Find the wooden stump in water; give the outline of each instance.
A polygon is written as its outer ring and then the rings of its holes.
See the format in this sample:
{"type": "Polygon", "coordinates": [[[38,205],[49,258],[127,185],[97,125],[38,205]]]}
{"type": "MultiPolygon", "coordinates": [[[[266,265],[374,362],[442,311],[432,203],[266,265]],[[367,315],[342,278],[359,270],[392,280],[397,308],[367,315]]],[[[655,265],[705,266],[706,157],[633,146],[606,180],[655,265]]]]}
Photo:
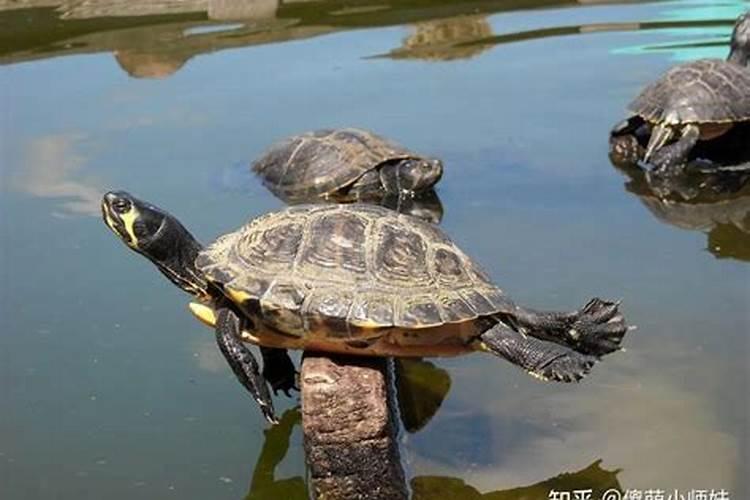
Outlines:
{"type": "Polygon", "coordinates": [[[408,495],[404,473],[400,460],[397,441],[398,427],[395,418],[387,358],[363,358],[306,354],[303,359],[301,373],[302,419],[306,458],[310,474],[310,487],[313,498],[326,499],[406,499],[408,495]]]}

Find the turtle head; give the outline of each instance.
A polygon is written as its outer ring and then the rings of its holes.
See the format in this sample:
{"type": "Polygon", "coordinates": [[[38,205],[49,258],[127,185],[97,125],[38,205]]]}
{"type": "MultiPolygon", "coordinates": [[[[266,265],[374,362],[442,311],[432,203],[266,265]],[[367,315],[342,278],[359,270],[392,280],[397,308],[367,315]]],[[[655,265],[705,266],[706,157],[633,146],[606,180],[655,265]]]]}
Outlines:
{"type": "Polygon", "coordinates": [[[729,61],[742,66],[747,66],[750,61],[750,12],[746,12],[737,18],[732,36],[730,53],[728,59],[729,61]]]}
{"type": "Polygon", "coordinates": [[[104,222],[128,247],[150,260],[168,279],[187,292],[202,298],[209,296],[207,281],[196,269],[194,262],[202,247],[175,217],[160,208],[140,200],[124,191],[113,191],[105,194],[101,205],[104,222]]]}
{"type": "Polygon", "coordinates": [[[386,191],[391,192],[418,192],[427,190],[433,187],[440,179],[443,173],[443,166],[441,161],[437,159],[413,158],[406,158],[385,165],[380,171],[381,181],[386,191]]]}

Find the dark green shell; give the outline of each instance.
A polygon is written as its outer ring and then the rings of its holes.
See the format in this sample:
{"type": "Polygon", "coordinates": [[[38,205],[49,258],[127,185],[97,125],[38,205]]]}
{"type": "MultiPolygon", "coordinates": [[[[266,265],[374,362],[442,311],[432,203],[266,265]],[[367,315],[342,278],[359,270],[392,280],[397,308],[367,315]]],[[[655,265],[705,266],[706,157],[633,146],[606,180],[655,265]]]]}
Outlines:
{"type": "Polygon", "coordinates": [[[647,86],[629,106],[631,110],[651,122],[657,123],[665,120],[668,114],[677,117],[677,123],[720,123],[750,120],[750,69],[720,59],[703,59],[676,66],[671,69],[659,79],[647,86]]]}
{"type": "Polygon", "coordinates": [[[261,315],[263,322],[285,333],[300,336],[311,334],[350,338],[367,335],[384,328],[417,329],[473,320],[479,317],[512,310],[513,304],[462,251],[437,227],[412,217],[400,215],[381,206],[355,205],[302,205],[266,215],[252,221],[238,230],[220,238],[201,253],[196,264],[209,280],[223,287],[250,317],[261,315]]]}
{"type": "Polygon", "coordinates": [[[418,158],[419,156],[399,145],[368,131],[352,128],[330,130],[319,130],[289,137],[275,144],[260,158],[251,167],[261,178],[266,186],[275,193],[285,198],[304,198],[331,194],[351,184],[367,172],[373,170],[386,161],[408,158],[418,158]]]}

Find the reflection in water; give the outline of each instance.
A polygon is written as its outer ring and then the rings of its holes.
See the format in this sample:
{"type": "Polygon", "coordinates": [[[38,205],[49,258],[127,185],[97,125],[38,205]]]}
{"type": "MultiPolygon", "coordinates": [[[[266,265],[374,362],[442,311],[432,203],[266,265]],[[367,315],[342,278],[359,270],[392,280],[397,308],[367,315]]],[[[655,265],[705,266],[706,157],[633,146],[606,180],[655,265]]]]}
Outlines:
{"type": "MultiPolygon", "coordinates": [[[[592,490],[593,494],[592,498],[599,498],[606,491],[612,489],[623,491],[617,477],[619,470],[610,471],[600,467],[601,461],[596,461],[584,469],[570,473],[564,473],[532,485],[482,493],[459,478],[444,476],[423,476],[413,477],[410,482],[413,500],[463,499],[526,500],[547,500],[551,489],[561,491],[592,490]]],[[[308,495],[305,483],[302,477],[297,476],[283,479],[276,479],[275,470],[285,457],[289,448],[290,438],[295,427],[301,420],[299,410],[295,408],[286,411],[281,418],[279,424],[264,430],[265,438],[255,466],[246,500],[277,499],[307,499],[308,495]]]]}
{"type": "Polygon", "coordinates": [[[253,472],[249,491],[246,496],[246,500],[288,499],[293,500],[297,499],[304,500],[309,498],[304,480],[298,476],[290,478],[280,479],[275,479],[275,469],[285,457],[289,447],[291,434],[294,428],[301,420],[300,411],[296,408],[285,411],[277,425],[273,425],[264,430],[265,438],[253,472]]]}
{"type": "MultiPolygon", "coordinates": [[[[730,32],[734,23],[734,19],[724,21],[708,20],[696,20],[687,22],[677,21],[635,22],[611,22],[549,27],[488,36],[455,44],[457,49],[464,47],[474,47],[479,50],[499,45],[555,37],[605,32],[633,31],[642,30],[659,30],[676,29],[683,30],[693,27],[716,28],[720,30],[730,32]]],[[[709,41],[706,44],[714,44],[717,42],[709,41]]],[[[726,47],[726,43],[722,43],[722,47],[726,47]]],[[[620,52],[618,49],[612,52],[620,52]]]]}
{"type": "Polygon", "coordinates": [[[450,389],[451,383],[450,376],[447,371],[435,366],[433,363],[419,359],[397,358],[394,362],[395,379],[399,414],[404,428],[411,433],[415,433],[424,427],[438,411],[450,389]]]}
{"type": "Polygon", "coordinates": [[[611,490],[623,491],[617,478],[618,470],[611,471],[601,468],[599,460],[581,470],[571,473],[564,473],[533,485],[482,493],[458,478],[438,476],[424,476],[416,477],[411,480],[412,500],[429,500],[448,499],[477,500],[481,499],[492,500],[549,500],[552,489],[561,492],[569,492],[572,498],[573,490],[591,490],[591,499],[603,498],[604,493],[611,490]]]}
{"type": "MultiPolygon", "coordinates": [[[[378,195],[363,197],[352,201],[380,205],[400,213],[413,216],[434,224],[439,224],[443,218],[444,212],[444,208],[438,195],[434,189],[411,196],[403,196],[383,194],[382,196],[378,195]]],[[[288,205],[304,204],[311,203],[341,203],[342,201],[334,199],[321,198],[316,196],[309,198],[289,198],[278,192],[271,190],[274,195],[288,205]]]]}
{"type": "Polygon", "coordinates": [[[627,169],[619,169],[630,178],[625,185],[627,191],[636,195],[655,217],[665,223],[684,229],[705,232],[708,238],[707,249],[718,258],[732,258],[750,262],[750,173],[719,172],[715,173],[687,173],[676,179],[658,179],[638,167],[632,167],[627,169]]]}
{"type": "Polygon", "coordinates": [[[434,224],[440,224],[444,215],[444,207],[436,191],[433,189],[410,197],[392,196],[387,196],[375,202],[379,204],[395,211],[413,216],[434,224]]]}
{"type": "Polygon", "coordinates": [[[115,50],[114,54],[117,64],[131,76],[137,78],[165,78],[170,76],[182,67],[188,59],[175,54],[165,54],[142,52],[130,49],[124,50],[115,50]]]}
{"type": "MultiPolygon", "coordinates": [[[[494,35],[487,15],[539,6],[554,7],[579,3],[565,0],[503,2],[499,0],[482,0],[456,3],[449,0],[435,0],[425,3],[417,0],[389,3],[361,0],[352,5],[341,0],[296,0],[281,2],[274,0],[235,2],[228,0],[196,0],[184,2],[129,2],[102,0],[88,2],[32,1],[25,2],[0,2],[0,64],[46,58],[51,54],[64,55],[109,51],[113,53],[119,65],[131,76],[139,78],[164,78],[178,70],[195,55],[231,48],[300,39],[347,29],[414,23],[414,32],[405,39],[402,46],[381,57],[446,61],[473,57],[496,45],[527,40],[604,31],[663,30],[679,28],[682,34],[688,28],[721,37],[730,31],[736,13],[721,21],[703,17],[652,22],[620,22],[551,27],[494,35]]],[[[650,50],[677,50],[683,57],[689,50],[718,50],[717,40],[702,40],[697,44],[690,41],[688,45],[623,49],[619,52],[650,50]]],[[[741,7],[732,7],[732,13],[741,7]]]]}
{"type": "MultiPolygon", "coordinates": [[[[428,470],[431,475],[459,476],[480,491],[492,490],[503,484],[529,484],[556,474],[560,469],[575,470],[596,456],[623,470],[617,477],[627,487],[636,488],[659,484],[682,488],[705,488],[705,483],[734,488],[741,480],[740,444],[733,433],[727,430],[717,415],[716,406],[723,403],[707,399],[705,393],[727,383],[723,361],[677,342],[654,338],[643,340],[649,352],[629,351],[628,372],[609,376],[606,382],[590,382],[575,391],[546,392],[508,391],[500,398],[492,398],[482,403],[484,410],[467,409],[468,413],[443,411],[426,429],[410,438],[407,460],[415,471],[428,470]],[[695,366],[710,370],[716,375],[695,377],[695,366]],[[690,380],[684,387],[674,380],[690,380]]],[[[486,380],[480,369],[474,383],[480,385],[486,380]]],[[[485,388],[473,396],[486,393],[485,388]]]]}
{"type": "Polygon", "coordinates": [[[661,176],[645,170],[638,165],[643,156],[647,136],[617,135],[610,138],[610,158],[612,165],[629,178],[624,187],[627,191],[637,196],[655,217],[663,222],[683,229],[706,232],[708,240],[707,250],[718,258],[731,258],[750,262],[750,125],[741,125],[716,140],[700,142],[691,155],[691,161],[681,175],[661,176]],[[706,167],[700,158],[711,158],[711,163],[706,167]]]}
{"type": "Polygon", "coordinates": [[[436,61],[447,61],[471,58],[485,51],[490,46],[474,45],[466,43],[492,36],[492,28],[485,16],[458,16],[456,17],[414,24],[414,32],[404,40],[401,47],[390,52],[385,56],[395,59],[418,59],[436,61]]]}
{"type": "Polygon", "coordinates": [[[58,55],[79,54],[106,51],[114,53],[120,66],[133,77],[162,78],[175,72],[196,55],[230,48],[300,39],[347,29],[412,24],[415,32],[404,40],[403,46],[389,53],[387,57],[403,59],[409,58],[446,61],[471,57],[498,44],[548,37],[604,31],[626,31],[646,29],[694,28],[724,31],[731,30],[732,21],[705,20],[701,18],[655,22],[601,23],[536,29],[528,31],[494,35],[486,16],[496,13],[543,7],[551,8],[582,3],[569,0],[478,0],[462,2],[447,0],[411,0],[388,3],[360,0],[353,4],[340,0],[262,0],[250,2],[233,2],[229,0],[196,0],[184,2],[127,2],[112,0],[99,0],[87,2],[31,0],[23,3],[0,1],[0,65],[58,55]]]}
{"type": "Polygon", "coordinates": [[[620,54],[669,53],[674,60],[685,61],[702,58],[725,58],[728,41],[732,31],[732,21],[722,25],[705,24],[705,20],[714,19],[735,20],[747,7],[746,2],[739,1],[718,3],[714,6],[706,2],[698,1],[696,2],[682,2],[681,9],[671,9],[663,11],[662,16],[669,22],[677,22],[684,23],[680,29],[671,29],[670,34],[683,38],[690,37],[680,42],[652,43],[645,45],[631,46],[615,49],[614,53],[620,54]]]}
{"type": "Polygon", "coordinates": [[[87,158],[76,150],[78,146],[86,138],[82,134],[67,133],[40,137],[32,141],[27,146],[23,170],[12,179],[12,183],[16,190],[43,198],[63,198],[68,200],[61,203],[66,214],[79,214],[100,216],[100,200],[102,189],[95,179],[80,176],[80,171],[87,162],[87,158]]]}

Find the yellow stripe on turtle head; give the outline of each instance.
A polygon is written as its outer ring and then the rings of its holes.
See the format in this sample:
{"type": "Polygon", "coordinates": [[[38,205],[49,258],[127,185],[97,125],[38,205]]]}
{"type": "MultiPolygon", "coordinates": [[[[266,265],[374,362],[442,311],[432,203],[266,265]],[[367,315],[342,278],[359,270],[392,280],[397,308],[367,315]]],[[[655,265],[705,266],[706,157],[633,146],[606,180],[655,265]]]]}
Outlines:
{"type": "Polygon", "coordinates": [[[111,218],[109,210],[107,207],[103,206],[102,210],[104,215],[105,222],[110,229],[117,234],[119,234],[115,227],[115,223],[113,219],[111,218]]]}
{"type": "Polygon", "coordinates": [[[139,211],[135,207],[131,205],[131,209],[127,212],[119,216],[124,224],[125,229],[127,233],[130,238],[128,245],[136,249],[138,245],[138,240],[134,232],[133,226],[135,221],[140,215],[139,211]]]}

